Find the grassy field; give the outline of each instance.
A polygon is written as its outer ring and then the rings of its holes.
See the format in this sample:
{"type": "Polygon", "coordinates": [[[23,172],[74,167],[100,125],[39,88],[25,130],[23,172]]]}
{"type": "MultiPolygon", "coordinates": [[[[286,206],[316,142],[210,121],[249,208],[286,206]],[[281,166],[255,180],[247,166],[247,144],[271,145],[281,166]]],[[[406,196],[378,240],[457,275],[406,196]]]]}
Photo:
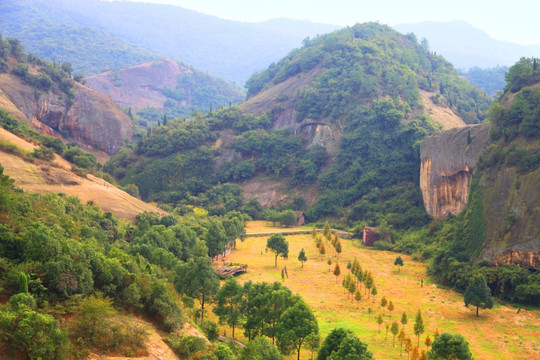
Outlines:
{"type": "MultiPolygon", "coordinates": [[[[295,293],[299,293],[312,308],[319,322],[320,332],[324,338],[334,327],[343,327],[351,329],[366,343],[376,359],[399,359],[399,343],[396,338],[396,346],[392,347],[392,333],[388,333],[387,340],[385,325],[401,318],[401,314],[405,311],[409,320],[404,329],[416,345],[416,337],[413,333],[414,318],[418,309],[422,312],[426,332],[420,338],[420,345],[425,350],[424,339],[429,334],[433,340],[433,333],[436,329],[440,332],[460,332],[469,342],[474,359],[540,359],[540,310],[530,311],[522,310],[518,315],[516,308],[498,304],[493,309],[480,311],[480,317],[476,317],[473,308],[465,308],[461,294],[438,287],[426,276],[426,266],[403,255],[404,265],[399,272],[393,264],[396,257],[395,253],[360,247],[358,240],[341,240],[344,249],[339,260],[342,272],[337,282],[327,263],[327,256],[331,256],[333,264],[337,261],[337,255],[330,244],[326,245],[327,253],[325,257],[319,255],[310,234],[286,236],[289,243],[289,260],[278,258],[278,268],[274,267],[274,254],[264,252],[267,237],[252,237],[238,243],[237,249],[220,261],[249,264],[249,272],[239,277],[239,281],[281,281],[281,267],[286,266],[290,277],[283,282],[295,293]],[[358,305],[348,300],[341,285],[342,276],[347,270],[345,264],[356,256],[364,268],[372,272],[379,293],[369,300],[365,294],[358,305]],[[379,334],[376,316],[381,312],[380,301],[383,296],[394,303],[395,309],[390,316],[386,309],[383,325],[379,334]],[[305,249],[308,260],[302,269],[297,257],[301,248],[305,249]],[[368,315],[368,308],[375,310],[374,314],[368,315]]],[[[249,223],[247,232],[261,232],[271,230],[263,223],[249,223]]],[[[310,352],[305,348],[301,358],[310,359],[310,352]]],[[[237,336],[242,342],[242,330],[238,328],[237,336]]],[[[232,332],[223,325],[221,332],[226,331],[229,336],[232,332]]],[[[272,228],[277,232],[281,228],[272,228]]]]}

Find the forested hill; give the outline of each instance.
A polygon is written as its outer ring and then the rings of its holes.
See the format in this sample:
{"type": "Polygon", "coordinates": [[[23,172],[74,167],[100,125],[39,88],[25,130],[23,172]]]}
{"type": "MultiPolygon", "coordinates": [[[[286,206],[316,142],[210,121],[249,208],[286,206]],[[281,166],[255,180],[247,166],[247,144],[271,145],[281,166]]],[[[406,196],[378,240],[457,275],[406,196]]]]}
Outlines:
{"type": "Polygon", "coordinates": [[[71,62],[76,70],[81,70],[87,75],[93,75],[117,67],[124,67],[155,60],[157,55],[179,60],[203,70],[241,84],[254,72],[264,68],[301,44],[302,39],[335,30],[336,26],[294,20],[280,19],[259,23],[248,23],[225,20],[176,6],[123,1],[72,0],[5,0],[0,2],[0,27],[5,36],[18,37],[29,51],[41,54],[45,59],[63,62],[71,62]]]}
{"type": "Polygon", "coordinates": [[[485,117],[490,101],[487,95],[458,76],[451,64],[422,47],[413,36],[404,36],[388,27],[373,23],[359,25],[306,41],[304,46],[262,72],[256,74],[247,82],[250,99],[239,108],[226,108],[188,120],[179,119],[154,129],[131,150],[125,148],[104,167],[125,183],[136,183],[143,197],[175,205],[190,205],[204,206],[217,213],[241,209],[261,217],[260,204],[305,210],[310,220],[332,215],[350,226],[363,223],[386,224],[398,228],[424,225],[429,219],[423,208],[418,183],[419,166],[418,141],[439,128],[429,117],[458,119],[461,124],[481,122],[485,117]],[[252,199],[248,204],[242,204],[242,192],[252,199]]]}

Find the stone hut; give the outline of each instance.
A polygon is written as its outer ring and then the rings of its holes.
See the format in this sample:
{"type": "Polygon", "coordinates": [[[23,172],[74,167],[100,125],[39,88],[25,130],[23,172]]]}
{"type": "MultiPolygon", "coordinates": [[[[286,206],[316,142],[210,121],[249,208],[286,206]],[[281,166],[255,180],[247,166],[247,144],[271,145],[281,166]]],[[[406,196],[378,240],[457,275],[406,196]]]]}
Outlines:
{"type": "Polygon", "coordinates": [[[305,222],[305,216],[304,212],[300,211],[294,211],[296,218],[296,225],[298,225],[299,226],[304,224],[305,222]]]}
{"type": "Polygon", "coordinates": [[[376,228],[365,226],[363,230],[363,242],[362,240],[363,245],[368,246],[373,246],[375,242],[379,240],[379,235],[380,235],[376,228]]]}

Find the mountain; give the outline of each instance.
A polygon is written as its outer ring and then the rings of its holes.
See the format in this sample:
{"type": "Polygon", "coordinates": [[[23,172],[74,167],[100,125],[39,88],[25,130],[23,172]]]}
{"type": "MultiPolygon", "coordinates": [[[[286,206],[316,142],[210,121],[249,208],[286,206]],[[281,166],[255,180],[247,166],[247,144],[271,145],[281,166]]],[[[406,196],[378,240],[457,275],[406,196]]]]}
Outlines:
{"type": "Polygon", "coordinates": [[[81,70],[90,75],[102,72],[107,64],[125,67],[153,60],[157,54],[182,61],[201,69],[242,84],[252,73],[261,70],[285,55],[292,49],[301,45],[302,39],[335,30],[336,26],[286,19],[278,19],[260,23],[247,23],[225,20],[175,6],[135,2],[84,0],[7,0],[0,3],[0,13],[10,15],[1,17],[0,24],[4,36],[19,38],[30,52],[50,55],[50,60],[71,62],[77,70],[81,70]],[[51,44],[56,44],[57,53],[51,52],[51,44]],[[84,41],[89,41],[89,46],[84,48],[84,41]],[[81,54],[90,55],[85,58],[81,54]]]}
{"type": "Polygon", "coordinates": [[[114,68],[130,66],[158,59],[161,57],[151,53],[136,45],[131,44],[98,28],[87,27],[72,21],[64,12],[63,7],[53,2],[35,1],[1,1],[0,6],[0,11],[3,15],[0,19],[0,32],[6,37],[18,38],[29,52],[37,54],[50,61],[71,63],[76,71],[80,71],[86,74],[97,74],[114,68]]]}
{"type": "Polygon", "coordinates": [[[179,206],[188,205],[201,206],[216,214],[241,209],[261,217],[261,205],[287,207],[305,211],[310,221],[331,216],[352,227],[360,222],[374,225],[385,223],[401,229],[424,224],[429,219],[423,208],[418,182],[419,166],[418,141],[442,127],[449,128],[482,121],[485,117],[490,101],[484,93],[460,78],[451,65],[439,56],[425,50],[414,38],[402,35],[388,27],[372,23],[358,25],[305,41],[304,45],[264,71],[253,75],[247,82],[248,100],[236,107],[225,108],[187,120],[180,119],[154,129],[131,150],[122,150],[103,167],[125,184],[136,184],[144,198],[179,206]]]}
{"type": "Polygon", "coordinates": [[[498,66],[510,66],[522,57],[540,56],[540,44],[527,46],[494,39],[481,30],[464,21],[452,21],[448,22],[423,22],[415,24],[400,24],[393,27],[401,33],[414,33],[419,39],[424,38],[428,40],[430,49],[442,55],[456,67],[466,69],[474,67],[491,68],[498,66]]]}
{"type": "Polygon", "coordinates": [[[494,103],[490,111],[490,123],[445,131],[429,137],[421,143],[420,153],[422,162],[420,178],[424,201],[429,214],[441,220],[451,213],[458,217],[458,223],[463,222],[463,226],[460,230],[466,241],[466,252],[476,262],[483,260],[500,265],[505,264],[515,264],[525,268],[540,270],[540,199],[537,185],[540,180],[540,74],[535,59],[523,59],[509,69],[505,91],[499,102],[494,103]]]}
{"type": "Polygon", "coordinates": [[[86,147],[104,151],[109,154],[114,153],[131,139],[132,131],[131,120],[118,106],[108,98],[70,79],[68,74],[59,66],[34,58],[29,62],[12,58],[10,66],[5,69],[10,73],[0,74],[0,104],[21,121],[27,121],[44,133],[63,137],[67,140],[74,141],[86,147]]]}
{"type": "Polygon", "coordinates": [[[57,136],[61,136],[67,140],[75,142],[86,148],[104,151],[107,155],[113,154],[131,140],[133,129],[131,119],[110,99],[71,79],[69,73],[71,69],[69,64],[65,63],[61,65],[42,60],[38,57],[26,56],[20,43],[16,39],[4,40],[0,39],[0,49],[3,55],[0,61],[2,68],[0,72],[0,105],[20,120],[30,123],[43,133],[57,136]]]}
{"type": "Polygon", "coordinates": [[[240,102],[244,99],[244,95],[240,89],[221,79],[203,72],[194,68],[168,59],[151,62],[127,68],[108,72],[85,78],[86,85],[98,92],[106,95],[124,108],[130,108],[134,111],[150,108],[156,109],[172,118],[182,115],[190,115],[194,110],[205,112],[212,108],[217,108],[240,102]]]}

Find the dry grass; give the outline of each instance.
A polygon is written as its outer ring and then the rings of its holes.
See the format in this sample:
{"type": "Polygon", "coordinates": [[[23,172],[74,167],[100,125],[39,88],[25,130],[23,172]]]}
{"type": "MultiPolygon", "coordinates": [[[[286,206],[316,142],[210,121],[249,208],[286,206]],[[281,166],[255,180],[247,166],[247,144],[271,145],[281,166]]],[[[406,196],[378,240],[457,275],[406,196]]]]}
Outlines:
{"type": "MultiPolygon", "coordinates": [[[[319,256],[310,235],[287,236],[291,253],[288,260],[278,258],[278,268],[274,267],[274,254],[261,252],[265,247],[267,237],[252,237],[237,245],[237,249],[224,260],[249,264],[249,272],[238,279],[242,282],[249,280],[260,281],[281,281],[280,271],[282,266],[287,265],[289,276],[284,283],[295,293],[299,293],[310,305],[319,321],[319,325],[323,338],[335,327],[345,327],[353,330],[364,341],[377,359],[399,359],[399,343],[392,347],[392,333],[385,341],[385,324],[400,319],[402,311],[407,313],[410,322],[405,326],[406,334],[416,341],[412,330],[417,309],[422,311],[426,331],[420,339],[422,349],[425,336],[432,333],[437,329],[441,332],[459,332],[468,339],[473,355],[476,359],[540,359],[540,311],[522,311],[516,315],[517,309],[499,304],[494,309],[481,311],[479,319],[475,316],[474,309],[464,307],[462,295],[450,290],[441,289],[427,278],[425,264],[413,261],[409,256],[402,256],[405,264],[399,273],[393,264],[397,254],[360,247],[357,240],[342,240],[343,250],[340,261],[342,275],[346,270],[346,262],[356,256],[364,269],[370,270],[373,274],[378,291],[376,299],[367,299],[365,295],[358,305],[347,299],[340,284],[342,277],[336,282],[336,278],[329,270],[325,257],[319,256]],[[383,295],[396,305],[391,317],[387,311],[380,335],[374,315],[368,316],[367,310],[370,306],[378,314],[380,310],[379,304],[383,295]],[[297,257],[301,248],[305,249],[308,260],[302,270],[297,257]],[[424,287],[420,286],[420,279],[424,279],[424,287]]],[[[256,222],[248,224],[249,232],[266,231],[267,227],[256,222]]],[[[309,351],[304,349],[302,359],[309,359],[309,351]]],[[[335,252],[331,253],[333,263],[337,260],[335,252]]],[[[229,335],[231,330],[224,327],[221,332],[225,329],[229,335]]],[[[239,328],[238,335],[243,332],[239,328]]],[[[328,243],[327,249],[332,249],[328,243]]]]}
{"type": "Polygon", "coordinates": [[[430,97],[435,94],[425,91],[421,90],[421,98],[423,103],[425,107],[426,112],[430,117],[433,120],[438,123],[446,130],[457,127],[462,127],[466,125],[461,117],[460,117],[450,109],[448,107],[439,105],[434,103],[433,102],[430,97]]]}
{"type": "MultiPolygon", "coordinates": [[[[0,150],[0,165],[4,167],[4,172],[15,180],[15,185],[26,191],[44,193],[62,193],[79,197],[83,203],[92,201],[104,211],[115,213],[118,217],[130,220],[134,220],[137,214],[143,211],[152,211],[166,214],[163,210],[135,198],[103,180],[92,175],[85,177],[78,176],[70,170],[72,166],[65,160],[57,155],[52,164],[36,160],[35,164],[24,161],[21,157],[0,150]]],[[[31,151],[35,146],[16,136],[0,128],[0,141],[7,141],[26,151],[31,151]]]]}

